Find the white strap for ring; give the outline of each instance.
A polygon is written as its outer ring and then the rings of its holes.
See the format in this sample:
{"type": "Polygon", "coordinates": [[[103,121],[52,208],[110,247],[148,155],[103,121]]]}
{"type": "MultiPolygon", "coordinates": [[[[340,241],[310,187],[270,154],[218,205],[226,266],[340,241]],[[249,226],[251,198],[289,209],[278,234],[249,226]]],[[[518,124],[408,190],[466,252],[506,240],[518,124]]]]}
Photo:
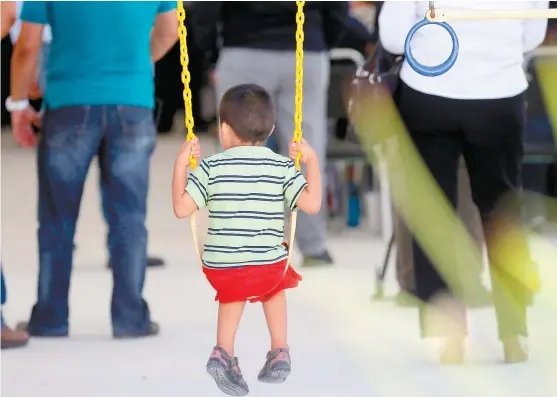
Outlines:
{"type": "Polygon", "coordinates": [[[439,9],[435,9],[435,15],[431,16],[431,10],[426,13],[427,19],[432,22],[443,22],[455,20],[484,20],[507,19],[552,19],[557,18],[557,9],[550,9],[498,10],[450,10],[444,11],[439,9]]]}

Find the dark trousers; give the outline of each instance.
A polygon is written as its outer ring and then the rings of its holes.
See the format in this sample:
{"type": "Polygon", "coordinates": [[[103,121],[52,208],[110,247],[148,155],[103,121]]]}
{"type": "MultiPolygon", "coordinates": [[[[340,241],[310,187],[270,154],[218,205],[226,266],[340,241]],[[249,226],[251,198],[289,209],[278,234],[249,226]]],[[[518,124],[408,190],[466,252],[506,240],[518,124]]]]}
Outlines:
{"type": "MultiPolygon", "coordinates": [[[[464,158],[469,174],[472,197],[479,210],[484,228],[493,283],[494,302],[501,338],[512,335],[526,334],[526,290],[515,278],[517,273],[526,273],[529,262],[527,243],[523,238],[516,238],[513,244],[514,252],[521,252],[525,256],[518,261],[525,269],[515,269],[516,264],[508,264],[509,257],[494,249],[495,240],[494,227],[499,220],[499,205],[504,196],[519,189],[523,150],[522,138],[525,124],[525,100],[523,95],[510,98],[491,100],[457,100],[424,94],[403,84],[399,98],[399,110],[414,143],[429,170],[450,203],[456,209],[457,199],[457,179],[460,156],[464,158]]],[[[446,283],[418,242],[414,239],[413,250],[417,294],[420,299],[427,302],[449,291],[446,283]]],[[[421,310],[422,336],[446,336],[446,330],[425,327],[423,309],[421,310]]],[[[516,206],[508,206],[505,219],[517,219],[518,213],[516,206]]],[[[463,327],[466,316],[462,313],[463,327]]],[[[462,333],[467,333],[464,327],[462,333]]]]}
{"type": "Polygon", "coordinates": [[[30,332],[35,335],[58,336],[67,335],[69,309],[68,296],[72,269],[73,241],[84,184],[91,161],[98,153],[101,172],[101,182],[106,208],[106,216],[109,228],[108,245],[114,280],[111,307],[111,315],[114,335],[144,334],[150,325],[149,309],[142,295],[145,276],[147,257],[146,251],[147,233],[145,226],[150,158],[155,145],[156,133],[151,109],[125,106],[76,106],[47,110],[43,123],[42,137],[38,149],[39,206],[38,210],[39,222],[38,238],[39,244],[39,261],[38,300],[33,308],[29,325],[30,332]]]}

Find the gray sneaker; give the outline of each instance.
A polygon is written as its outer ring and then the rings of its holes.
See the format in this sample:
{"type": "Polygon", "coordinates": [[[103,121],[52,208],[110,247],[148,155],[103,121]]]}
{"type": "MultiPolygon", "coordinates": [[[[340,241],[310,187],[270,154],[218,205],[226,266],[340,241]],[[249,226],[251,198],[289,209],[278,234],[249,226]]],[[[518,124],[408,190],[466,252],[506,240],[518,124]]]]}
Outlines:
{"type": "Polygon", "coordinates": [[[291,372],[291,364],[289,350],[287,349],[281,348],[267,353],[266,363],[261,370],[258,376],[258,381],[265,383],[284,383],[291,372]]]}
{"type": "Polygon", "coordinates": [[[224,393],[231,396],[245,396],[249,393],[249,389],[240,371],[238,359],[230,357],[223,349],[217,346],[214,349],[207,363],[206,368],[207,372],[214,380],[218,388],[224,393]]]}

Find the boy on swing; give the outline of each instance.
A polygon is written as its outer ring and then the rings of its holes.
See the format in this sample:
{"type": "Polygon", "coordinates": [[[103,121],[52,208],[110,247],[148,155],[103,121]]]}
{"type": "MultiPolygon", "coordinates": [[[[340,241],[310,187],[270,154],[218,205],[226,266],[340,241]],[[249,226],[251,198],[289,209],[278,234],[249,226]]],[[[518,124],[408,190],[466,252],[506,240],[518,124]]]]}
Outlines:
{"type": "Polygon", "coordinates": [[[207,371],[212,376],[220,390],[229,395],[246,396],[249,389],[242,376],[234,350],[235,336],[246,302],[262,302],[271,340],[271,347],[257,380],[267,383],[283,383],[291,372],[287,332],[287,321],[285,289],[295,288],[302,279],[287,263],[288,248],[284,241],[284,205],[313,214],[320,210],[322,196],[321,177],[316,154],[307,142],[291,143],[290,156],[293,160],[300,153],[302,162],[307,166],[307,181],[296,168],[292,160],[274,153],[263,145],[273,131],[275,123],[274,105],[270,95],[258,85],[246,84],[230,88],[222,98],[219,108],[219,139],[224,152],[205,158],[191,174],[187,176],[191,156],[199,158],[201,154],[197,138],[183,144],[175,162],[172,190],[174,213],[179,218],[184,218],[205,207],[209,208],[209,230],[203,254],[203,271],[216,292],[215,300],[219,302],[217,334],[217,342],[207,364],[207,371]]]}

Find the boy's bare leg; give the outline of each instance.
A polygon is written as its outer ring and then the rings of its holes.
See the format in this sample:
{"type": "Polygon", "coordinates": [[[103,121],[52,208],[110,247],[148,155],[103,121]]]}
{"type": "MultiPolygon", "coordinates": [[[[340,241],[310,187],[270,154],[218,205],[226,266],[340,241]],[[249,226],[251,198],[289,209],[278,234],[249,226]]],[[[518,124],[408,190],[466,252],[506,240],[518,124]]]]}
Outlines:
{"type": "Polygon", "coordinates": [[[263,303],[263,308],[270,334],[271,342],[271,351],[281,348],[288,348],[287,337],[287,308],[285,291],[283,290],[276,294],[269,300],[263,303]]]}
{"type": "Polygon", "coordinates": [[[269,300],[263,303],[263,307],[271,339],[271,349],[267,354],[266,361],[258,376],[258,380],[265,383],[283,383],[287,378],[291,371],[291,366],[290,357],[287,339],[287,312],[286,295],[284,290],[279,292],[269,300]]]}
{"type": "Polygon", "coordinates": [[[217,343],[207,363],[206,370],[216,383],[217,387],[226,394],[234,396],[246,396],[249,392],[249,388],[244,380],[240,369],[238,360],[234,355],[235,336],[245,307],[246,302],[232,302],[234,303],[219,304],[217,334],[217,343]]]}
{"type": "Polygon", "coordinates": [[[232,357],[234,357],[234,346],[235,338],[239,324],[243,314],[246,302],[234,302],[232,303],[220,303],[218,313],[217,340],[217,346],[223,349],[232,357]]]}

